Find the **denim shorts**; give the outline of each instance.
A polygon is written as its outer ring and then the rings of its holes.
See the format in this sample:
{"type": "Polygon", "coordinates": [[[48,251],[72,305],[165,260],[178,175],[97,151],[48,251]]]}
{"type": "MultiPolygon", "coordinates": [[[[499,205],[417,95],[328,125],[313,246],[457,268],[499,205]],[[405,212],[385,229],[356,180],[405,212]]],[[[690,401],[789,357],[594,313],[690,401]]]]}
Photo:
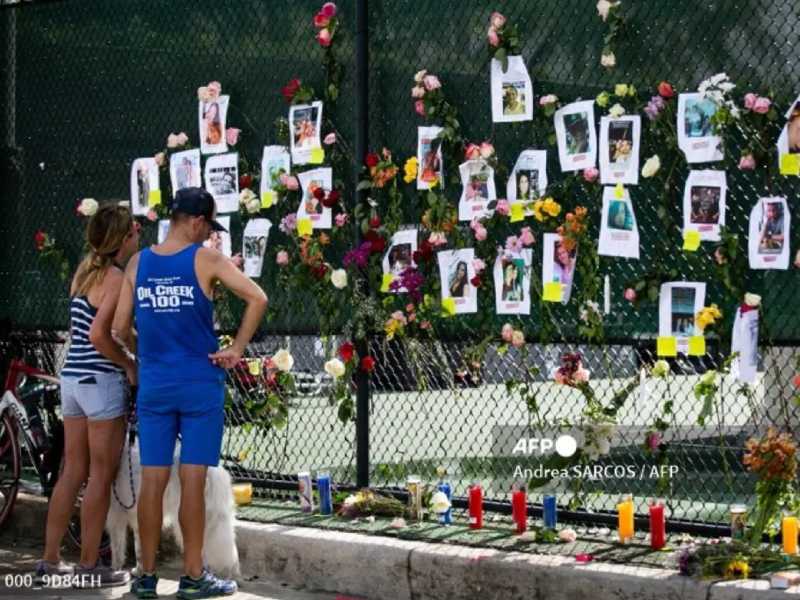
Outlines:
{"type": "Polygon", "coordinates": [[[110,420],[127,414],[129,397],[127,380],[123,373],[98,373],[76,377],[74,376],[62,377],[61,382],[61,397],[62,417],[86,417],[91,421],[110,420]]]}

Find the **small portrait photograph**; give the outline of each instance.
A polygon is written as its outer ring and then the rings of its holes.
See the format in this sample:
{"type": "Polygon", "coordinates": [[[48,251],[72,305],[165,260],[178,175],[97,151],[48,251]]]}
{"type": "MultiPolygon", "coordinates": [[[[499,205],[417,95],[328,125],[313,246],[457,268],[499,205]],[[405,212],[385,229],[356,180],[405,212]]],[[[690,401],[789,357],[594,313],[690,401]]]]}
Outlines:
{"type": "Polygon", "coordinates": [[[615,199],[608,202],[607,228],[626,231],[632,231],[634,227],[634,217],[630,206],[627,201],[615,199]]]}
{"type": "Polygon", "coordinates": [[[245,236],[243,249],[244,251],[244,259],[247,260],[261,258],[265,252],[267,241],[267,236],[261,235],[257,236],[245,236]]]}
{"type": "Polygon", "coordinates": [[[686,102],[684,114],[684,127],[685,135],[690,138],[699,138],[711,136],[713,135],[711,120],[716,111],[716,106],[713,101],[707,98],[703,99],[697,98],[688,98],[686,102]]]}
{"type": "Polygon", "coordinates": [[[521,170],[516,172],[516,197],[517,201],[535,201],[539,196],[538,192],[539,188],[539,169],[531,169],[529,170],[521,170]]]}
{"type": "Polygon", "coordinates": [[[425,137],[420,140],[421,151],[420,168],[420,180],[429,184],[441,178],[441,141],[437,139],[425,137]]]}
{"type": "Polygon", "coordinates": [[[721,190],[719,187],[707,186],[692,186],[690,190],[690,223],[695,224],[704,224],[715,225],[719,223],[720,217],[720,206],[721,190]]]}
{"type": "Polygon", "coordinates": [[[778,201],[765,201],[762,219],[759,225],[759,239],[758,252],[761,254],[781,254],[784,248],[785,236],[783,203],[778,201]]]}
{"type": "Polygon", "coordinates": [[[469,202],[484,202],[489,200],[489,196],[488,183],[490,175],[490,168],[485,164],[471,168],[468,181],[465,188],[465,199],[469,202]]]}
{"type": "Polygon", "coordinates": [[[158,225],[157,240],[159,244],[163,243],[166,239],[168,235],[170,227],[170,219],[162,219],[164,220],[159,220],[158,225]]]}
{"type": "Polygon", "coordinates": [[[392,246],[388,254],[389,272],[396,276],[400,276],[405,271],[412,266],[412,258],[413,252],[411,243],[403,243],[392,246]]]}
{"type": "Polygon", "coordinates": [[[632,155],[633,149],[633,135],[634,123],[629,120],[624,121],[611,121],[609,125],[608,136],[608,142],[609,162],[615,168],[625,168],[632,155]]]}
{"type": "Polygon", "coordinates": [[[176,168],[176,173],[177,189],[182,189],[188,187],[192,187],[193,177],[193,162],[191,158],[187,156],[183,156],[180,160],[176,168]]]}
{"type": "MultiPolygon", "coordinates": [[[[561,239],[557,237],[554,240],[552,276],[552,281],[564,284],[565,290],[570,289],[573,279],[576,263],[576,249],[569,250],[565,247],[561,239]]],[[[564,295],[566,296],[566,290],[564,295]]]]}
{"type": "Polygon", "coordinates": [[[210,192],[215,196],[220,196],[238,193],[237,178],[237,174],[238,170],[236,166],[228,166],[209,169],[209,180],[210,192]]]}
{"type": "Polygon", "coordinates": [[[324,207],[320,201],[315,197],[314,192],[319,188],[324,189],[324,182],[321,180],[311,180],[306,188],[304,199],[303,198],[305,212],[309,215],[317,215],[322,213],[324,207]]]}
{"type": "Polygon", "coordinates": [[[456,298],[464,298],[470,295],[470,287],[467,262],[457,255],[455,259],[450,264],[448,268],[447,277],[449,296],[456,298]]]}
{"type": "Polygon", "coordinates": [[[588,113],[583,112],[565,114],[563,118],[565,128],[566,146],[566,151],[568,155],[581,154],[588,152],[590,147],[588,113]]]}
{"type": "Polygon", "coordinates": [[[318,130],[318,107],[314,106],[305,106],[291,109],[291,124],[293,144],[293,149],[307,149],[316,148],[320,146],[319,138],[320,134],[318,130]]]}
{"type": "Polygon", "coordinates": [[[504,116],[513,115],[524,115],[526,112],[526,81],[502,81],[502,104],[504,116]]]}
{"type": "Polygon", "coordinates": [[[202,116],[203,129],[202,134],[202,141],[205,144],[214,146],[220,144],[223,140],[224,133],[220,105],[218,101],[203,103],[202,116]]]}
{"type": "Polygon", "coordinates": [[[139,161],[137,169],[137,183],[138,187],[137,202],[137,210],[134,210],[134,214],[140,214],[147,211],[150,187],[149,185],[150,177],[148,166],[144,161],[139,161]]]}
{"type": "Polygon", "coordinates": [[[525,300],[524,280],[525,272],[525,260],[521,257],[511,257],[505,256],[501,259],[502,279],[501,300],[505,302],[521,302],[525,300]]]}
{"type": "Polygon", "coordinates": [[[279,157],[275,157],[267,162],[265,171],[269,184],[269,189],[272,189],[280,184],[280,175],[284,173],[289,173],[285,167],[285,163],[283,159],[279,157]]]}
{"type": "Polygon", "coordinates": [[[686,337],[694,335],[695,327],[695,301],[697,290],[693,287],[671,287],[671,335],[677,337],[686,337]]]}

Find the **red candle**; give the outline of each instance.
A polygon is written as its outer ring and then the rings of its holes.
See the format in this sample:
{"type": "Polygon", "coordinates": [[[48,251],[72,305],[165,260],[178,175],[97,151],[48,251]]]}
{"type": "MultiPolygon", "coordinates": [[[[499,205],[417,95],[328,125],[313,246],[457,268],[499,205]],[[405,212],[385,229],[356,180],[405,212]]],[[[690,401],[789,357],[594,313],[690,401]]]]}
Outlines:
{"type": "Polygon", "coordinates": [[[665,546],[665,531],[666,527],[665,522],[664,506],[660,503],[650,504],[649,510],[650,522],[650,527],[651,549],[658,550],[665,546]]]}
{"type": "Polygon", "coordinates": [[[472,529],[481,529],[483,524],[482,489],[479,483],[474,483],[469,490],[469,500],[468,498],[470,527],[472,529]]]}
{"type": "Polygon", "coordinates": [[[516,532],[520,534],[525,532],[527,527],[527,496],[524,489],[515,489],[512,493],[512,515],[516,525],[516,532]]]}

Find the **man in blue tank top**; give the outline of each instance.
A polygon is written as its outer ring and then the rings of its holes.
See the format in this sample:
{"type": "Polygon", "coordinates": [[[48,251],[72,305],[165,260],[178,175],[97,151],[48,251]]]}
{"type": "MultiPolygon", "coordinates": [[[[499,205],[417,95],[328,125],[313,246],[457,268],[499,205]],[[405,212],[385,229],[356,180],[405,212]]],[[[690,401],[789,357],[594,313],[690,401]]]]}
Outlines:
{"type": "Polygon", "coordinates": [[[242,273],[221,252],[200,246],[212,231],[225,231],[215,219],[215,205],[212,195],[200,188],[186,188],[178,191],[174,199],[169,234],[164,242],[141,251],[129,260],[113,326],[121,340],[130,344],[132,321],[135,317],[139,383],[137,406],[142,474],[138,511],[142,572],[132,585],[132,591],[140,598],[156,598],[155,560],[162,524],[162,500],[169,477],[177,436],[181,436],[180,461],[181,501],[179,518],[184,541],[184,575],[181,579],[178,594],[179,598],[203,598],[236,593],[236,583],[216,578],[204,568],[202,554],[205,519],[204,493],[207,467],[218,465],[223,432],[225,370],[236,365],[263,316],[268,301],[262,289],[242,273]],[[233,345],[220,351],[213,327],[212,291],[217,280],[248,304],[233,345]]]}

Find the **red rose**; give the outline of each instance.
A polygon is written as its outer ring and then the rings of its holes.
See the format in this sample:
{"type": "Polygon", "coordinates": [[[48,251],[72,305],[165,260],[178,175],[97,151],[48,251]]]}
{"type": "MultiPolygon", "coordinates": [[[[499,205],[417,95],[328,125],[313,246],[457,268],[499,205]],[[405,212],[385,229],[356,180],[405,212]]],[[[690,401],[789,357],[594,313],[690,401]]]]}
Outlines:
{"type": "Polygon", "coordinates": [[[324,278],[328,270],[327,266],[323,263],[319,264],[319,265],[312,267],[312,272],[315,277],[320,280],[324,278]]]}
{"type": "Polygon", "coordinates": [[[365,356],[367,357],[362,358],[360,362],[360,368],[364,371],[369,373],[373,371],[375,367],[375,362],[374,358],[370,356],[365,356]]]}
{"type": "Polygon", "coordinates": [[[667,81],[662,81],[658,86],[658,92],[661,97],[668,99],[674,97],[674,90],[672,86],[667,81]]]}
{"type": "Polygon", "coordinates": [[[413,259],[415,263],[427,262],[432,258],[433,254],[433,247],[428,240],[423,240],[418,250],[413,253],[413,259]]]}
{"type": "Polygon", "coordinates": [[[481,287],[481,281],[480,276],[476,275],[470,280],[470,281],[473,286],[477,288],[477,287],[481,287]]]}
{"type": "Polygon", "coordinates": [[[369,221],[369,224],[371,228],[376,229],[381,226],[381,221],[379,216],[377,215],[372,215],[369,221]]]}
{"type": "Polygon", "coordinates": [[[383,252],[386,246],[386,240],[375,231],[370,229],[365,236],[365,239],[370,242],[370,252],[374,254],[383,252]]]}
{"type": "Polygon", "coordinates": [[[315,187],[313,191],[313,195],[318,201],[322,201],[325,199],[326,193],[325,195],[325,190],[321,187],[315,187]]]}
{"type": "Polygon", "coordinates": [[[286,101],[290,104],[293,99],[301,84],[301,80],[295,78],[290,80],[287,85],[282,88],[282,93],[286,101]]]}
{"type": "Polygon", "coordinates": [[[379,156],[375,153],[371,153],[366,156],[365,160],[365,164],[370,168],[376,167],[379,161],[379,156]]]}
{"type": "Polygon", "coordinates": [[[38,230],[34,236],[34,240],[35,246],[38,251],[42,250],[46,242],[47,238],[47,234],[42,230],[38,230]]]}
{"type": "Polygon", "coordinates": [[[338,352],[340,357],[345,363],[349,362],[353,359],[354,353],[354,345],[350,342],[344,342],[340,347],[338,352]]]}
{"type": "Polygon", "coordinates": [[[240,189],[249,188],[252,183],[252,176],[248,174],[244,174],[239,177],[239,185],[240,189]]]}
{"type": "Polygon", "coordinates": [[[337,190],[333,190],[326,196],[321,200],[322,205],[327,208],[332,208],[337,205],[339,198],[339,194],[337,190]]]}

